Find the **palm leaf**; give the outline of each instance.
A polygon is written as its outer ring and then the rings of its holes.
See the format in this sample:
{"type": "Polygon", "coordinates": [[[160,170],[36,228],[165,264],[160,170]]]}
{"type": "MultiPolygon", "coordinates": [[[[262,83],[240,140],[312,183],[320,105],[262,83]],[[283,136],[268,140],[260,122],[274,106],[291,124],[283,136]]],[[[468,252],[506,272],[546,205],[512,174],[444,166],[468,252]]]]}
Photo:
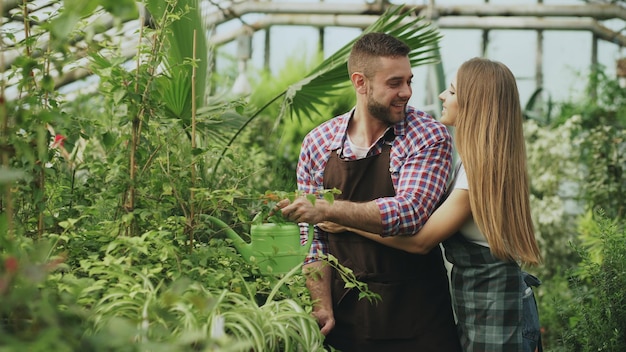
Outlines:
{"type": "MultiPolygon", "coordinates": [[[[284,98],[281,105],[281,114],[289,114],[293,118],[299,119],[317,113],[316,105],[323,103],[324,99],[332,97],[338,90],[349,85],[347,66],[347,61],[353,43],[359,38],[355,38],[323,62],[302,80],[291,85],[283,92],[284,98]]],[[[383,32],[392,35],[405,42],[410,47],[414,49],[408,54],[412,67],[433,63],[439,61],[438,48],[438,43],[441,37],[437,29],[426,22],[421,18],[408,18],[414,12],[410,11],[401,12],[402,5],[388,10],[374,23],[363,31],[364,33],[373,32],[383,32]]]]}
{"type": "Polygon", "coordinates": [[[197,123],[197,130],[208,140],[220,144],[228,143],[229,139],[245,124],[248,118],[238,113],[236,109],[223,100],[212,99],[212,101],[217,101],[219,105],[208,105],[198,110],[197,123]]]}
{"type": "Polygon", "coordinates": [[[191,118],[192,100],[193,100],[191,86],[195,84],[195,98],[197,107],[202,107],[204,102],[208,67],[208,49],[203,22],[201,17],[199,0],[177,0],[170,9],[170,4],[161,0],[148,0],[147,6],[153,17],[160,18],[167,15],[177,19],[169,23],[166,34],[167,42],[167,52],[165,58],[165,66],[166,76],[160,82],[160,88],[163,92],[163,100],[169,114],[176,118],[181,119],[184,126],[188,126],[191,118]],[[195,82],[192,82],[192,69],[194,65],[198,73],[195,78],[195,82]],[[195,47],[195,61],[192,61],[194,57],[194,30],[196,34],[195,47]]]}

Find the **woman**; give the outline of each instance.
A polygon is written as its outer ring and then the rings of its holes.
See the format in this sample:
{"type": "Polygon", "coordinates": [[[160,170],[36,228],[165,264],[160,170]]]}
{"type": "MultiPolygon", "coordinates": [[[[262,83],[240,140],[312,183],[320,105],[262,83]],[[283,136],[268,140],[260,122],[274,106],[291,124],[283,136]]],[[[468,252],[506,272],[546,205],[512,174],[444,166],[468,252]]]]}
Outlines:
{"type": "Polygon", "coordinates": [[[447,259],[453,264],[451,278],[453,306],[457,317],[460,339],[465,351],[533,351],[541,349],[537,314],[533,293],[524,279],[530,282],[534,278],[521,271],[520,264],[537,265],[540,261],[540,253],[535,238],[529,203],[529,183],[526,166],[526,156],[522,125],[522,114],[516,82],[510,70],[501,63],[482,58],[474,58],[462,64],[449,88],[440,94],[443,105],[441,123],[455,127],[455,144],[462,163],[458,167],[453,188],[446,200],[431,216],[420,232],[413,236],[382,237],[376,234],[341,227],[332,223],[319,223],[322,229],[329,232],[351,231],[391,247],[414,253],[426,253],[443,241],[447,259]]]}

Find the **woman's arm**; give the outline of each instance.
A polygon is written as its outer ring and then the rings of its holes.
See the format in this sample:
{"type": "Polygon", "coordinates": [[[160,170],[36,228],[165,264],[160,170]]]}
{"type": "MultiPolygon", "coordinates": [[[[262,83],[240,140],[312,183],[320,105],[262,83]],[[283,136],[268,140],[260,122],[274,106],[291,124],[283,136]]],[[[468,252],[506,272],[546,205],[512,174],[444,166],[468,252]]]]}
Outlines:
{"type": "Polygon", "coordinates": [[[348,228],[332,223],[325,222],[318,224],[321,229],[328,232],[333,232],[350,231],[390,247],[406,251],[412,253],[425,254],[440,243],[458,231],[471,214],[469,198],[469,191],[462,189],[454,189],[442,205],[431,215],[426,223],[417,234],[410,236],[393,236],[384,238],[377,234],[356,229],[348,228]]]}

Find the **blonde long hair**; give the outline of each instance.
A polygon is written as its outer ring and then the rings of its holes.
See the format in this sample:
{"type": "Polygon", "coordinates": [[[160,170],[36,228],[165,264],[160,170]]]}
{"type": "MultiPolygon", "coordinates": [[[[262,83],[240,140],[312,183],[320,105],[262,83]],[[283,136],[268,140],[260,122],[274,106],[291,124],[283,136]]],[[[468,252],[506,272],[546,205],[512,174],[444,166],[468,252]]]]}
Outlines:
{"type": "Polygon", "coordinates": [[[458,115],[455,123],[456,145],[468,177],[471,211],[477,225],[488,241],[493,255],[503,260],[514,261],[535,265],[541,261],[541,255],[536,242],[529,201],[529,177],[528,177],[522,113],[516,81],[511,71],[502,63],[482,58],[473,58],[462,64],[457,73],[457,84],[456,89],[458,108],[458,115]]]}

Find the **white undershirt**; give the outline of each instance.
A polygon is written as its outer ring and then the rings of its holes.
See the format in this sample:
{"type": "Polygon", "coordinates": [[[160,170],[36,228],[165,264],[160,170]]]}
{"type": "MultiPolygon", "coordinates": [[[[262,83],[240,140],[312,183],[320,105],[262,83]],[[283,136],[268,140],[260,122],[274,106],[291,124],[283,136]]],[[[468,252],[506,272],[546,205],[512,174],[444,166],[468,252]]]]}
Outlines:
{"type": "Polygon", "coordinates": [[[376,142],[374,142],[371,146],[367,147],[364,147],[358,146],[352,142],[348,134],[347,139],[347,141],[353,153],[356,155],[357,159],[361,159],[366,157],[369,151],[376,142]]]}
{"type": "MultiPolygon", "coordinates": [[[[462,226],[460,229],[461,234],[469,241],[486,247],[490,247],[484,236],[480,231],[473,219],[471,216],[462,226]]],[[[463,165],[461,165],[456,176],[454,185],[454,189],[458,189],[469,190],[469,187],[466,173],[463,165]]]]}

